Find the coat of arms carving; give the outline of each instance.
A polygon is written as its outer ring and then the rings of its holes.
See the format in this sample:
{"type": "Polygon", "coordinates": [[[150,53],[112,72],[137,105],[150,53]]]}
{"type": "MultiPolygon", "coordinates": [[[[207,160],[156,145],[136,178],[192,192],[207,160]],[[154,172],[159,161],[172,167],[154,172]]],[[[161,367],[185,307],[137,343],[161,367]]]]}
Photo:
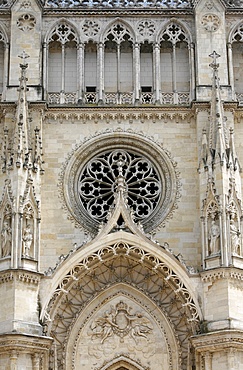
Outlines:
{"type": "Polygon", "coordinates": [[[136,344],[139,338],[144,338],[148,340],[148,335],[152,332],[153,328],[151,321],[139,312],[133,314],[129,311],[131,311],[127,304],[122,301],[120,301],[115,307],[111,306],[110,310],[105,311],[103,315],[94,320],[91,325],[92,335],[92,339],[96,338],[100,338],[102,344],[110,337],[114,335],[119,336],[121,341],[124,342],[124,337],[128,335],[133,338],[136,344]]]}

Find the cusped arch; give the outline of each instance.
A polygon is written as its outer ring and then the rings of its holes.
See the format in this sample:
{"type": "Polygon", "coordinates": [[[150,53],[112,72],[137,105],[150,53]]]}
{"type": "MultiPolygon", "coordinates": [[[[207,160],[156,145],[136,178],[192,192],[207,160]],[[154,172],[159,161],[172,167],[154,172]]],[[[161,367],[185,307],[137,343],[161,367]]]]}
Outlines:
{"type": "Polygon", "coordinates": [[[52,23],[52,24],[49,28],[44,38],[44,42],[48,44],[50,41],[50,40],[52,33],[55,29],[57,27],[60,25],[67,25],[74,31],[77,38],[77,43],[80,43],[80,35],[79,31],[77,27],[74,23],[69,20],[65,18],[62,18],[58,20],[52,23]]]}
{"type": "Polygon", "coordinates": [[[237,22],[231,29],[228,36],[228,43],[232,43],[237,41],[242,42],[243,42],[243,21],[241,20],[237,22]],[[235,40],[233,39],[236,33],[239,33],[239,40],[235,40]]]}
{"type": "Polygon", "coordinates": [[[124,26],[129,32],[132,40],[134,42],[136,42],[136,34],[133,29],[131,25],[125,20],[118,17],[107,24],[105,28],[101,34],[100,38],[100,42],[105,42],[105,39],[108,34],[109,30],[114,26],[119,24],[124,26]]]}
{"type": "Polygon", "coordinates": [[[163,24],[156,37],[156,42],[160,42],[162,38],[164,33],[169,25],[173,25],[172,24],[180,27],[182,31],[184,31],[187,38],[188,45],[189,44],[191,44],[193,42],[192,35],[189,29],[185,23],[175,18],[172,18],[165,23],[163,24]]]}

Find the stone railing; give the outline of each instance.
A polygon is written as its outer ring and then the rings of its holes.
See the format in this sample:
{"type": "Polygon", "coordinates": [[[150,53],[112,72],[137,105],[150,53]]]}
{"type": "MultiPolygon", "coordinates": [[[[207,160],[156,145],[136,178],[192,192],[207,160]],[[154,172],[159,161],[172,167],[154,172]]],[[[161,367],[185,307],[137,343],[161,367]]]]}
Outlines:
{"type": "Polygon", "coordinates": [[[51,104],[58,104],[56,105],[63,104],[76,104],[77,102],[77,94],[72,92],[68,93],[63,92],[57,93],[58,92],[48,93],[48,103],[51,104]]]}
{"type": "MultiPolygon", "coordinates": [[[[160,101],[156,103],[163,105],[190,105],[190,92],[172,92],[168,93],[162,92],[160,95],[160,101]]],[[[106,105],[133,105],[135,101],[133,92],[122,93],[110,92],[105,92],[104,95],[104,99],[103,103],[106,105]]],[[[52,105],[74,105],[78,103],[77,94],[74,92],[67,93],[63,92],[54,92],[48,94],[48,103],[52,105]]],[[[83,104],[87,105],[92,104],[98,104],[98,96],[97,92],[84,92],[83,104]]],[[[140,96],[140,104],[155,104],[155,93],[151,92],[142,92],[140,96]]],[[[243,105],[243,94],[238,94],[238,99],[243,105]]]]}

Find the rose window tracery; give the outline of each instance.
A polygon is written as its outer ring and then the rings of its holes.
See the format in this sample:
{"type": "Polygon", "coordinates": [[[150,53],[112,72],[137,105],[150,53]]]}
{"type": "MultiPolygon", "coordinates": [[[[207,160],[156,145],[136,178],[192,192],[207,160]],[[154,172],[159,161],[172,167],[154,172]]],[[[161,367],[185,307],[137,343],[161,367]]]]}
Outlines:
{"type": "Polygon", "coordinates": [[[116,192],[118,174],[123,176],[125,180],[128,205],[133,209],[135,221],[142,220],[150,215],[155,209],[161,195],[161,181],[156,170],[150,161],[141,155],[123,150],[115,150],[111,152],[104,153],[91,159],[87,164],[80,175],[78,182],[78,192],[82,205],[91,217],[98,221],[104,221],[108,214],[110,207],[113,205],[116,192]]]}
{"type": "Polygon", "coordinates": [[[170,153],[159,144],[152,140],[134,132],[121,131],[117,129],[111,132],[103,132],[85,140],[70,156],[64,164],[60,174],[59,185],[63,205],[68,213],[68,218],[78,227],[90,232],[95,235],[102,224],[107,222],[111,213],[117,204],[118,196],[121,192],[122,183],[122,197],[135,222],[139,222],[145,233],[154,230],[161,225],[165,226],[165,220],[170,218],[177,207],[177,201],[180,197],[180,187],[179,174],[176,169],[176,164],[171,157],[170,153]]]}

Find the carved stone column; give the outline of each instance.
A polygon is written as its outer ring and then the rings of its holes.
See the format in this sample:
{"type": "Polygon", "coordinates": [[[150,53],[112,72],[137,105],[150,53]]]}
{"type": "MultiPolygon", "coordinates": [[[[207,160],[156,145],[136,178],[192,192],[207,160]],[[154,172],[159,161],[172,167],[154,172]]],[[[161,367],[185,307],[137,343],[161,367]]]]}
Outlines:
{"type": "Polygon", "coordinates": [[[47,61],[49,48],[46,42],[44,42],[43,45],[43,79],[42,83],[43,85],[43,89],[44,99],[48,98],[47,97],[47,92],[48,74],[48,65],[47,61]]]}
{"type": "Polygon", "coordinates": [[[98,103],[102,104],[104,100],[103,93],[104,95],[104,43],[100,42],[98,45],[98,52],[97,50],[98,56],[98,96],[98,103]]]}
{"type": "Polygon", "coordinates": [[[154,46],[153,50],[154,60],[154,78],[155,96],[155,101],[156,103],[160,103],[160,88],[161,84],[160,67],[160,47],[159,43],[155,43],[154,46]]]}
{"type": "Polygon", "coordinates": [[[77,99],[79,103],[83,102],[84,96],[84,45],[83,43],[79,43],[77,47],[77,80],[77,99]]]}
{"type": "Polygon", "coordinates": [[[134,69],[133,67],[134,75],[134,95],[135,103],[138,102],[139,102],[140,96],[139,97],[140,85],[140,45],[137,43],[135,43],[134,46],[134,69]]]}
{"type": "Polygon", "coordinates": [[[189,46],[188,44],[189,51],[190,69],[190,76],[191,74],[190,83],[190,99],[193,100],[195,99],[195,85],[196,87],[195,78],[195,54],[194,45],[192,42],[189,46]]]}
{"type": "Polygon", "coordinates": [[[227,45],[228,57],[228,61],[229,79],[229,83],[231,87],[232,91],[232,99],[235,99],[235,92],[234,81],[233,64],[232,47],[232,43],[228,43],[227,45]]]}
{"type": "Polygon", "coordinates": [[[172,82],[173,90],[174,100],[174,104],[178,104],[178,98],[177,85],[177,81],[176,64],[176,45],[174,42],[172,45],[173,48],[172,53],[172,82]]]}
{"type": "Polygon", "coordinates": [[[3,85],[2,100],[5,100],[6,94],[6,89],[8,77],[8,69],[9,51],[9,43],[5,43],[7,44],[4,44],[4,70],[3,81],[3,85]]]}

